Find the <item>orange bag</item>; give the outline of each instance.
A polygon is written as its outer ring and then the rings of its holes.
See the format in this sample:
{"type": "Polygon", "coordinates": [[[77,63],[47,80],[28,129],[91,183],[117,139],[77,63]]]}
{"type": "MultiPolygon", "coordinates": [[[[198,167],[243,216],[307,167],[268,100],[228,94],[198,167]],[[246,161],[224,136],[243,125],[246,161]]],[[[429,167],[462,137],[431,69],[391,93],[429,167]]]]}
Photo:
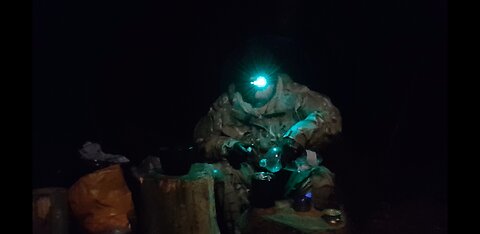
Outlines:
{"type": "Polygon", "coordinates": [[[118,165],[113,165],[86,175],[80,178],[69,190],[69,202],[73,215],[81,224],[84,229],[89,233],[105,233],[114,230],[130,230],[127,214],[133,211],[133,205],[130,191],[126,184],[123,176],[121,167],[118,165]]]}

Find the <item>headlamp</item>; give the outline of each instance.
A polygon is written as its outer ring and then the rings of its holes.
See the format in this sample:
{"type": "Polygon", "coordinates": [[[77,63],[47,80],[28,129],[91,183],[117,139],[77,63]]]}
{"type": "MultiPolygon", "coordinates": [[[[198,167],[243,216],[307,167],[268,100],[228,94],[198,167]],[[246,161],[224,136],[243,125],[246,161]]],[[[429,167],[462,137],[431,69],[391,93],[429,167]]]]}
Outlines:
{"type": "Polygon", "coordinates": [[[268,83],[267,79],[263,76],[259,76],[253,81],[249,83],[252,84],[257,88],[262,88],[266,87],[268,83]]]}

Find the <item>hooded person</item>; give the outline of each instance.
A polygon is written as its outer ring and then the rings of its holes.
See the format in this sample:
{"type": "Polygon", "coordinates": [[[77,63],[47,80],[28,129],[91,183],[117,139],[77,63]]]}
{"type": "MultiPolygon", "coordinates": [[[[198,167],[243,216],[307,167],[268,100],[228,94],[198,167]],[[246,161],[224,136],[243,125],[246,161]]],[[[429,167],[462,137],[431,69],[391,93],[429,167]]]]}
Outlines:
{"type": "MultiPolygon", "coordinates": [[[[295,82],[277,67],[272,54],[267,50],[261,47],[253,47],[237,64],[238,71],[234,74],[235,81],[230,84],[227,91],[220,96],[211,106],[208,112],[197,124],[194,131],[194,142],[219,171],[224,184],[224,190],[220,200],[217,204],[223,212],[222,217],[226,224],[228,230],[235,230],[234,226],[241,214],[249,205],[248,194],[252,175],[259,170],[259,161],[264,154],[274,147],[280,149],[282,168],[288,168],[296,160],[306,155],[306,151],[315,152],[325,147],[332,137],[340,133],[342,129],[340,112],[332,103],[329,98],[310,89],[306,86],[295,82]]],[[[312,173],[320,175],[321,180],[315,180],[318,186],[333,187],[333,175],[325,166],[316,165],[308,168],[307,173],[291,173],[285,186],[283,197],[290,197],[297,193],[304,193],[310,191],[312,186],[310,177],[312,173]]]]}

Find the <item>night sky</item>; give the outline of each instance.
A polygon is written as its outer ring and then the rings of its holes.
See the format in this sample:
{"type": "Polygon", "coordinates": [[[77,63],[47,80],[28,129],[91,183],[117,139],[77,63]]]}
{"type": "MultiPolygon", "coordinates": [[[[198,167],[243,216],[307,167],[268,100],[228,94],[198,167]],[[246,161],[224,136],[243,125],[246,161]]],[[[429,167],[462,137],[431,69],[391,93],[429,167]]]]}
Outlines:
{"type": "Polygon", "coordinates": [[[200,117],[207,113],[210,105],[225,89],[229,81],[223,69],[231,54],[253,39],[267,38],[284,69],[294,80],[330,97],[343,116],[343,133],[324,155],[326,165],[337,174],[338,184],[347,195],[357,195],[357,202],[384,200],[406,200],[421,197],[443,201],[446,197],[447,153],[447,56],[447,42],[446,1],[418,1],[408,0],[376,1],[238,1],[211,3],[204,1],[158,1],[149,3],[134,1],[85,1],[33,0],[33,187],[69,186],[79,178],[78,151],[84,142],[93,141],[101,144],[105,152],[124,155],[137,162],[149,155],[155,155],[160,147],[191,144],[193,128],[200,117]]]}

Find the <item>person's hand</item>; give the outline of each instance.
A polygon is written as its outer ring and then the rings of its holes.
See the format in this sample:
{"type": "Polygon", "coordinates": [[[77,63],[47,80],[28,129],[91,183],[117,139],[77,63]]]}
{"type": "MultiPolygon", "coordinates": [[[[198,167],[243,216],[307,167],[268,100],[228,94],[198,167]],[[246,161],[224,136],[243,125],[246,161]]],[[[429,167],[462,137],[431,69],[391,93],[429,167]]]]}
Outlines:
{"type": "Polygon", "coordinates": [[[281,162],[283,167],[284,167],[289,163],[295,160],[299,157],[303,155],[305,152],[305,148],[301,145],[291,138],[283,138],[280,142],[279,146],[281,149],[282,154],[281,155],[281,162]]]}
{"type": "Polygon", "coordinates": [[[233,146],[230,150],[229,154],[227,157],[227,159],[232,167],[235,169],[240,169],[241,162],[245,162],[250,158],[255,156],[255,154],[251,147],[249,150],[250,145],[244,143],[238,142],[233,145],[233,146]]]}

